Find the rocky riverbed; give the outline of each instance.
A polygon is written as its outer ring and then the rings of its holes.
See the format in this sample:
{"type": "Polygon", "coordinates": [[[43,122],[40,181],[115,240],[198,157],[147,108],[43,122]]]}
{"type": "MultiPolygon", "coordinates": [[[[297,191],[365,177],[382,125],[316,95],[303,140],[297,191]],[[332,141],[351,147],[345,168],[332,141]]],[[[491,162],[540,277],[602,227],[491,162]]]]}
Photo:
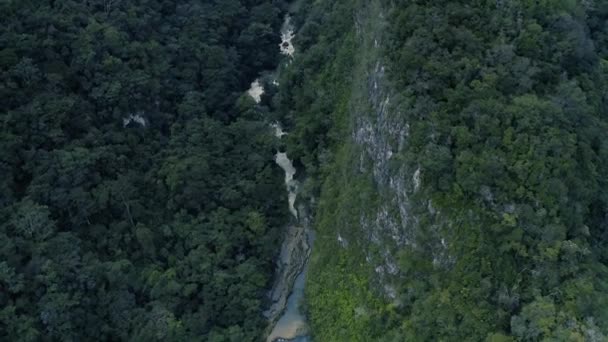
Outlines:
{"type": "MultiPolygon", "coordinates": [[[[272,330],[267,338],[267,342],[280,341],[310,341],[308,334],[308,326],[305,314],[301,310],[307,266],[314,237],[313,233],[310,227],[310,221],[304,206],[300,206],[297,210],[294,206],[299,186],[298,181],[294,178],[296,170],[285,152],[276,152],[275,161],[285,172],[285,183],[288,193],[288,204],[295,223],[287,227],[277,264],[277,269],[274,283],[269,295],[273,305],[264,313],[271,323],[272,330]]],[[[285,135],[280,126],[275,123],[274,128],[276,137],[280,138],[285,135]]]]}
{"type": "MultiPolygon", "coordinates": [[[[299,183],[295,176],[297,171],[285,151],[278,151],[275,155],[275,162],[285,173],[285,186],[288,193],[287,202],[292,218],[292,223],[286,227],[284,238],[276,265],[275,277],[272,288],[268,295],[272,305],[263,313],[269,322],[269,333],[266,342],[307,342],[311,341],[306,317],[302,310],[306,273],[308,263],[314,238],[314,234],[310,226],[310,219],[305,207],[301,205],[297,209],[295,205],[299,187],[299,183]]],[[[280,51],[287,58],[289,63],[294,56],[295,49],[292,43],[294,36],[294,29],[290,17],[286,16],[281,32],[282,41],[280,45],[280,51]]],[[[255,79],[247,93],[259,104],[265,91],[260,81],[255,79]]],[[[279,123],[273,123],[271,127],[275,136],[280,139],[288,133],[283,131],[279,123]]]]}

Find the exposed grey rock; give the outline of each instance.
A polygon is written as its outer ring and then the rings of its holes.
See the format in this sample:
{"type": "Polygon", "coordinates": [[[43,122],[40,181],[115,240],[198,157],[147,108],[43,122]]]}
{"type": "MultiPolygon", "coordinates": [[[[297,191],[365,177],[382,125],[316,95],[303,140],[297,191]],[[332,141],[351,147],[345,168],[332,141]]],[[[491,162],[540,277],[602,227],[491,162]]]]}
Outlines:
{"type": "Polygon", "coordinates": [[[348,241],[344,238],[338,232],[337,240],[338,242],[342,248],[346,248],[348,245],[348,241]]]}
{"type": "Polygon", "coordinates": [[[142,127],[146,127],[147,125],[147,121],[144,116],[145,115],[141,112],[137,113],[132,113],[128,116],[124,118],[123,119],[123,127],[127,127],[132,122],[137,124],[141,126],[142,127]]]}
{"type": "Polygon", "coordinates": [[[277,264],[276,278],[272,289],[269,296],[273,304],[264,314],[271,321],[275,321],[286,306],[287,300],[294,282],[296,278],[304,268],[310,254],[310,245],[308,242],[306,228],[293,225],[288,227],[285,237],[277,264]]]}
{"type": "MultiPolygon", "coordinates": [[[[399,268],[397,252],[404,249],[418,250],[428,255],[436,267],[445,268],[450,267],[456,259],[449,253],[450,237],[445,233],[450,231],[452,225],[445,221],[429,200],[419,200],[424,197],[424,170],[419,164],[406,160],[404,152],[407,146],[411,128],[403,111],[409,110],[409,103],[403,103],[389,81],[382,51],[384,39],[384,16],[380,13],[377,18],[367,15],[357,14],[357,35],[369,59],[363,62],[367,68],[363,86],[356,83],[350,113],[354,123],[351,138],[358,152],[356,170],[363,175],[370,175],[373,179],[378,198],[375,207],[368,208],[359,214],[358,225],[351,228],[358,230],[356,236],[363,236],[365,240],[354,242],[346,230],[340,235],[354,244],[369,245],[368,249],[365,253],[367,262],[377,276],[373,280],[377,286],[377,290],[390,299],[396,299],[396,291],[390,284],[399,281],[399,277],[404,276],[399,268]],[[419,227],[420,218],[413,214],[413,207],[424,210],[416,212],[430,216],[431,226],[419,227]],[[420,229],[424,229],[424,234],[427,238],[423,244],[417,242],[415,237],[420,235],[420,229]],[[418,203],[412,203],[412,198],[417,198],[418,203]]],[[[433,111],[430,106],[426,111],[433,111]]]]}

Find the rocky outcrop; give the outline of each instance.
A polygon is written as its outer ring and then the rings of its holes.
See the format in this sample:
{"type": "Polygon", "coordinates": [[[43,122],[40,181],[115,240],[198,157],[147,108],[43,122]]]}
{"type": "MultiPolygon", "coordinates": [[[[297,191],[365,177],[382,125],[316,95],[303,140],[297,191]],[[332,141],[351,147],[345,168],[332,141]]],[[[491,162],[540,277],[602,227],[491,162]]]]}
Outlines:
{"type": "Polygon", "coordinates": [[[272,304],[269,309],[265,312],[265,316],[274,324],[285,309],[289,295],[290,295],[295,281],[298,276],[304,269],[310,255],[310,245],[307,234],[307,228],[300,226],[292,225],[287,228],[284,241],[281,247],[281,251],[277,263],[276,278],[272,289],[269,294],[272,304]]]}
{"type": "MultiPolygon", "coordinates": [[[[354,123],[351,139],[358,147],[359,152],[357,168],[360,174],[371,174],[377,189],[378,203],[374,209],[360,214],[358,227],[352,227],[361,230],[356,236],[364,236],[374,247],[370,247],[366,253],[366,259],[376,274],[377,288],[390,299],[395,299],[396,295],[395,287],[391,284],[398,282],[400,274],[397,253],[405,248],[424,248],[431,251],[434,264],[438,266],[450,263],[450,257],[447,253],[448,241],[437,231],[426,232],[434,236],[430,245],[420,246],[416,239],[419,222],[417,215],[412,215],[414,204],[419,213],[421,207],[430,209],[424,215],[433,216],[435,221],[441,221],[439,213],[432,209],[432,203],[412,203],[412,198],[420,191],[424,171],[418,164],[405,159],[403,155],[408,143],[410,128],[404,112],[408,110],[408,104],[400,102],[399,96],[390,83],[383,53],[383,46],[386,40],[386,26],[385,11],[378,2],[372,2],[355,18],[356,30],[362,49],[366,54],[363,58],[365,77],[358,82],[362,85],[354,87],[351,115],[354,123]]],[[[425,196],[417,196],[419,202],[425,196]]],[[[350,239],[348,235],[342,239],[350,239]]]]}

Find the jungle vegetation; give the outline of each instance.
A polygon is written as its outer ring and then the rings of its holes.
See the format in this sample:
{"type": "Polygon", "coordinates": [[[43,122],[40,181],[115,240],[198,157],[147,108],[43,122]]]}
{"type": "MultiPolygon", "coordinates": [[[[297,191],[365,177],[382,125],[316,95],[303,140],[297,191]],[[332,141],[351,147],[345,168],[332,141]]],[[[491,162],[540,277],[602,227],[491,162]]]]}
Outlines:
{"type": "Polygon", "coordinates": [[[263,317],[264,299],[274,271],[273,260],[280,244],[280,229],[288,218],[282,172],[273,164],[274,142],[263,116],[244,92],[260,71],[274,68],[279,60],[280,29],[286,7],[282,1],[256,0],[163,0],[19,1],[7,0],[0,3],[3,30],[0,34],[0,94],[2,105],[0,124],[0,341],[259,341],[267,324],[263,317]]]}

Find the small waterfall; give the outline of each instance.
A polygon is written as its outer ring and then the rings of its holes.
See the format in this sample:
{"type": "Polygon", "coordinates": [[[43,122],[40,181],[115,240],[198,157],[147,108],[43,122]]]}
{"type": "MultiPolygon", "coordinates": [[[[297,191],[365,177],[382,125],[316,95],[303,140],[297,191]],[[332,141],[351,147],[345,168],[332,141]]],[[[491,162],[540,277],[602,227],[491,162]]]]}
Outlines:
{"type": "MultiPolygon", "coordinates": [[[[285,184],[288,190],[288,194],[289,210],[296,220],[298,219],[298,213],[294,206],[297,194],[298,186],[298,182],[294,178],[296,171],[291,160],[290,160],[285,152],[277,152],[275,155],[275,160],[276,164],[280,166],[285,172],[285,184]]],[[[273,124],[272,126],[275,130],[275,136],[280,138],[284,135],[286,135],[278,124],[273,124]]]]}
{"type": "MultiPolygon", "coordinates": [[[[269,319],[272,329],[267,338],[267,342],[311,342],[306,316],[301,311],[301,304],[303,299],[307,267],[314,235],[308,224],[308,218],[295,207],[299,184],[295,177],[297,171],[286,152],[278,151],[274,156],[275,162],[285,173],[285,184],[288,194],[288,202],[289,210],[294,219],[294,223],[287,226],[278,261],[274,284],[268,295],[273,303],[264,314],[269,319]]],[[[295,36],[291,18],[287,15],[281,30],[281,39],[280,50],[289,64],[294,59],[295,49],[292,41],[295,36]]],[[[248,93],[256,103],[260,103],[264,90],[263,85],[258,78],[252,82],[248,93]]],[[[280,139],[287,134],[282,129],[279,123],[273,123],[271,127],[276,137],[280,139]]],[[[278,86],[276,78],[273,83],[278,86]]]]}
{"type": "MultiPolygon", "coordinates": [[[[279,279],[271,293],[283,292],[283,296],[278,297],[284,300],[279,302],[278,309],[283,311],[268,337],[267,342],[287,341],[306,342],[310,341],[308,334],[308,324],[305,316],[301,311],[301,304],[304,294],[306,272],[314,233],[305,225],[300,224],[298,212],[295,206],[298,188],[298,181],[293,178],[297,171],[285,152],[276,152],[275,161],[285,172],[285,183],[288,193],[289,209],[298,224],[289,227],[282,248],[279,264],[279,279]],[[292,283],[291,291],[285,301],[284,291],[289,289],[292,283]]],[[[279,124],[272,124],[276,137],[281,138],[285,135],[279,124]]]]}

